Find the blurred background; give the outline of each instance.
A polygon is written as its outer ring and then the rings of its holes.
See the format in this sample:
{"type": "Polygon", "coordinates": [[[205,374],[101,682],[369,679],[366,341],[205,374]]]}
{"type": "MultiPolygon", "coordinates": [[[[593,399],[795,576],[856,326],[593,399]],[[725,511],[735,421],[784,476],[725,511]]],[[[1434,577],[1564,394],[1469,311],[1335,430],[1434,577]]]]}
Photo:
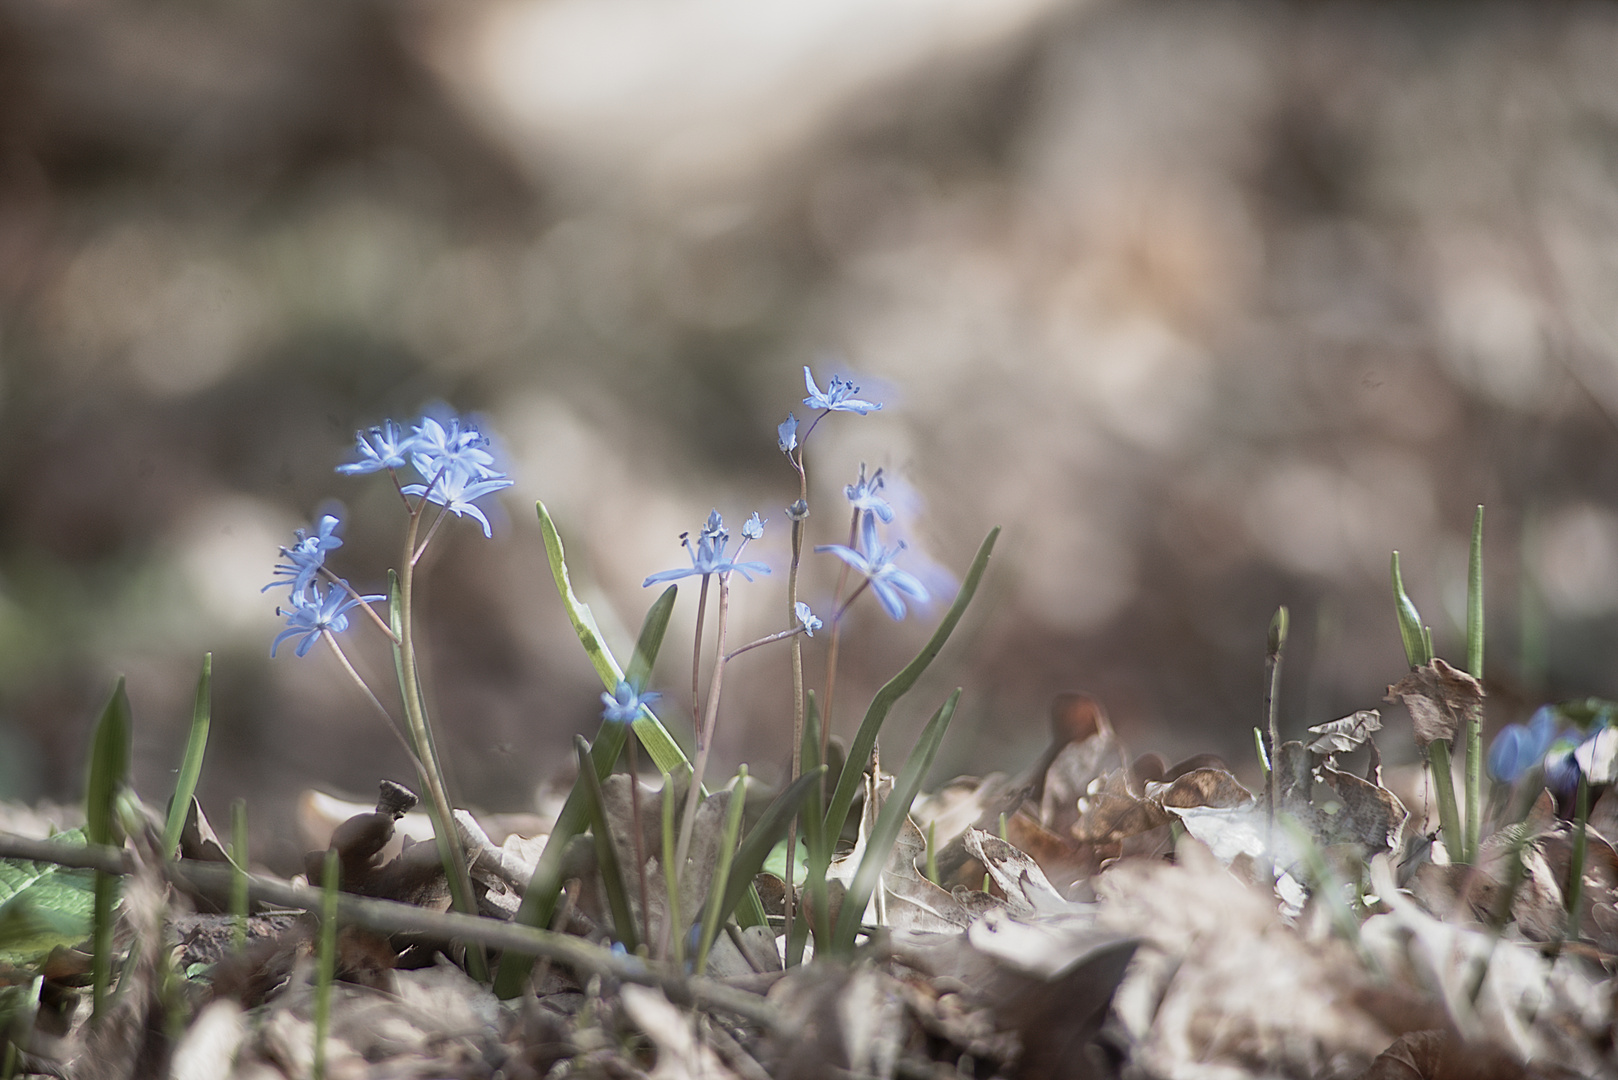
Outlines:
{"type": "MultiPolygon", "coordinates": [[[[306,786],[363,797],[410,769],[325,650],[269,660],[276,598],[261,593],[280,543],[340,502],[348,541],[330,563],[365,591],[383,588],[404,520],[385,478],[336,476],[358,429],[441,401],[486,418],[517,485],[496,498],[494,540],[462,521],[435,541],[421,594],[429,690],[460,801],[488,810],[524,810],[599,714],[599,687],[555,597],[532,507],[542,497],[558,520],[580,590],[624,654],[652,596],[645,575],[687,563],[678,538],[718,507],[734,532],[754,509],[770,521],[756,554],[776,575],[735,589],[733,643],[783,626],[786,516],[797,482],[775,445],[775,426],[803,397],[801,366],[853,375],[883,411],[827,419],[809,445],[813,542],[846,539],[845,485],[863,462],[886,470],[914,568],[945,601],[990,526],[1005,528],[979,599],[884,741],[900,749],[953,686],[967,689],[935,774],[1020,769],[1045,745],[1048,701],[1066,688],[1098,694],[1133,750],[1222,753],[1251,774],[1251,726],[1262,721],[1264,630],[1277,603],[1293,612],[1281,707],[1286,732],[1374,706],[1405,668],[1387,583],[1392,548],[1443,655],[1459,660],[1471,513],[1485,502],[1490,726],[1521,718],[1542,701],[1618,690],[1618,9],[1603,5],[997,0],[480,0],[0,1],[0,799],[77,799],[90,726],[119,672],[130,679],[138,788],[158,804],[172,791],[202,652],[215,652],[213,737],[199,795],[218,821],[232,796],[248,797],[266,858],[295,857],[287,809],[306,786]]],[[[787,653],[780,648],[739,659],[728,676],[717,754],[769,778],[784,772],[791,724],[787,653]]],[[[848,622],[835,725],[847,735],[873,689],[909,659],[945,609],[937,602],[898,624],[864,602],[848,622]]],[[[686,736],[694,588],[686,588],[657,676],[670,728],[686,736]]],[[[358,624],[347,635],[358,664],[385,689],[392,666],[378,639],[358,624]]],[[[805,595],[824,611],[837,574],[822,558],[807,570],[805,595]]],[[[1389,707],[1388,756],[1412,757],[1404,710],[1389,707]]],[[[806,653],[812,686],[823,681],[823,636],[806,653]]]]}

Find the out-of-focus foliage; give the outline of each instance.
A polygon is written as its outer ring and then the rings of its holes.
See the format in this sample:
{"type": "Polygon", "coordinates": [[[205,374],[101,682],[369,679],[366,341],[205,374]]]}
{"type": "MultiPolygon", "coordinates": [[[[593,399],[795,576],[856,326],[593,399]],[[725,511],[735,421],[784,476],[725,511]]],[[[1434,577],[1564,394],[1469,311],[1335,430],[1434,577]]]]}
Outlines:
{"type": "MultiPolygon", "coordinates": [[[[1446,655],[1460,654],[1471,508],[1488,503],[1491,724],[1573,691],[1611,695],[1618,595],[1617,251],[1618,14],[1599,7],[971,1],[933,12],[905,3],[545,0],[474,4],[61,4],[19,0],[0,7],[0,645],[0,796],[71,796],[107,673],[128,671],[139,786],[151,791],[180,758],[198,655],[216,651],[214,754],[198,795],[211,806],[243,793],[284,802],[313,776],[359,791],[404,765],[330,666],[268,662],[274,604],[258,594],[279,545],[336,489],[353,502],[342,574],[395,562],[386,491],[333,478],[356,430],[440,398],[486,413],[518,482],[491,546],[448,535],[423,598],[429,671],[452,778],[490,804],[522,804],[596,710],[598,694],[549,583],[532,500],[547,499],[605,634],[627,649],[648,599],[639,582],[678,557],[677,534],[715,505],[731,514],[796,498],[774,435],[810,364],[856,372],[888,407],[825,438],[811,480],[819,542],[840,540],[834,507],[863,460],[883,468],[916,552],[961,567],[990,524],[1006,526],[996,572],[934,688],[969,682],[950,766],[1019,760],[1041,743],[1043,702],[1064,686],[1098,693],[1125,739],[1238,753],[1261,712],[1264,626],[1278,602],[1295,614],[1280,716],[1289,735],[1360,706],[1403,665],[1385,594],[1387,550],[1405,551],[1405,579],[1446,655]]],[[[752,760],[760,776],[787,756],[790,709],[778,658],[739,664],[722,756],[752,760]]],[[[891,626],[877,613],[838,677],[852,700],[884,681],[925,638],[932,618],[891,626]]],[[[738,596],[738,623],[774,628],[780,613],[738,596]]],[[[836,577],[809,575],[803,597],[819,612],[836,577]]],[[[748,552],[784,566],[784,529],[748,552]]],[[[375,641],[359,658],[386,675],[388,653],[375,641]]],[[[678,716],[681,679],[656,682],[678,716]]]]}

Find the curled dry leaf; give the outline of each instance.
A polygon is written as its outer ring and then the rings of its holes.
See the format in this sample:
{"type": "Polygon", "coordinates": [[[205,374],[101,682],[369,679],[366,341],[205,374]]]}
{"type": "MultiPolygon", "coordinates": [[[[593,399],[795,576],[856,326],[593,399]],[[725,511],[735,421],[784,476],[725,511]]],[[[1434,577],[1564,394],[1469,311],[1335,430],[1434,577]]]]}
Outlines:
{"type": "Polygon", "coordinates": [[[1469,674],[1454,668],[1441,659],[1435,658],[1429,663],[1413,670],[1395,684],[1389,686],[1385,700],[1391,703],[1403,703],[1410,712],[1418,745],[1423,748],[1436,740],[1451,740],[1470,711],[1481,707],[1484,695],[1481,684],[1469,674]]]}
{"type": "Polygon", "coordinates": [[[1309,733],[1317,737],[1305,747],[1313,754],[1323,757],[1352,752],[1367,742],[1373,733],[1382,727],[1379,710],[1360,710],[1337,720],[1308,728],[1309,733]]]}
{"type": "Polygon", "coordinates": [[[671,1003],[661,990],[626,983],[620,990],[624,1010],[631,1022],[651,1039],[657,1054],[655,1066],[648,1075],[651,1080],[735,1080],[736,1074],[728,1069],[710,1047],[696,1037],[692,1018],[671,1003]]]}
{"type": "Polygon", "coordinates": [[[1054,889],[1039,866],[1031,857],[1008,842],[982,830],[970,829],[965,835],[964,840],[969,852],[982,863],[1014,913],[1027,916],[1071,912],[1075,906],[1054,889]]]}

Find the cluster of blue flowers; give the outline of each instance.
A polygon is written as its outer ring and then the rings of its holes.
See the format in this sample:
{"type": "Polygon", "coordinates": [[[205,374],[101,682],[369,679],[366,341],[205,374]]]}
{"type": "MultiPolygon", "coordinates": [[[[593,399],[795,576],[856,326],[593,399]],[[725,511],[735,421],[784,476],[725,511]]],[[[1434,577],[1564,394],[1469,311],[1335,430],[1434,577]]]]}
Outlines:
{"type": "Polygon", "coordinates": [[[1488,769],[1493,778],[1505,783],[1517,783],[1536,768],[1542,769],[1544,786],[1559,796],[1567,796],[1575,790],[1582,774],[1590,783],[1611,783],[1618,774],[1618,728],[1613,727],[1607,710],[1598,711],[1589,724],[1582,728],[1564,723],[1562,711],[1552,704],[1538,708],[1527,724],[1507,724],[1495,737],[1488,754],[1488,769]]]}
{"type": "Polygon", "coordinates": [[[492,536],[491,524],[474,500],[515,483],[495,466],[495,459],[489,451],[490,441],[475,424],[451,416],[446,424],[428,415],[406,434],[392,419],[373,429],[358,432],[356,441],[361,460],[337,467],[339,474],[355,475],[386,470],[393,473],[409,464],[424,482],[402,486],[403,495],[421,497],[459,516],[469,516],[480,524],[486,537],[492,536]]]}
{"type": "MultiPolygon", "coordinates": [[[[391,419],[356,436],[359,460],[336,467],[344,476],[386,471],[397,477],[400,469],[414,469],[423,482],[400,485],[400,494],[437,505],[454,515],[471,517],[481,525],[486,536],[492,535],[491,524],[474,500],[513,484],[496,466],[489,440],[474,423],[453,416],[444,421],[428,415],[408,430],[391,419]]],[[[287,587],[288,595],[276,612],[287,619],[287,627],[272,641],[272,658],[281,641],[297,637],[296,656],[304,657],[325,632],[338,633],[348,629],[348,611],[358,605],[387,600],[383,594],[362,595],[324,566],[326,554],[344,543],[337,533],[342,523],[335,514],[326,514],[312,530],[296,529],[294,545],[280,549],[284,561],[274,566],[274,580],[261,591],[287,587]]]]}

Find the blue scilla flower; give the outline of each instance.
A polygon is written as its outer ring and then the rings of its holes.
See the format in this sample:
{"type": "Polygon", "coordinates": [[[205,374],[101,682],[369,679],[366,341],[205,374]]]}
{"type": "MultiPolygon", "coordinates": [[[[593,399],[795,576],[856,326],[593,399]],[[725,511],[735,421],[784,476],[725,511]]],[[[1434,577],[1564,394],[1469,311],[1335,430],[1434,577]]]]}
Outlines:
{"type": "Polygon", "coordinates": [[[361,456],[359,461],[337,466],[336,472],[346,475],[355,475],[385,470],[395,470],[407,464],[417,441],[417,435],[413,432],[407,433],[390,418],[380,426],[356,434],[357,448],[361,456]]]}
{"type": "Polygon", "coordinates": [[[1554,794],[1564,797],[1572,793],[1576,788],[1580,773],[1575,754],[1578,744],[1575,733],[1566,733],[1552,743],[1544,759],[1545,786],[1554,794]]]}
{"type": "Polygon", "coordinates": [[[866,578],[884,608],[893,619],[901,620],[906,616],[905,597],[922,604],[930,599],[930,594],[920,580],[893,564],[893,560],[905,547],[903,541],[888,549],[878,542],[874,514],[867,512],[862,515],[858,549],[839,545],[820,545],[814,551],[834,554],[866,578]]]}
{"type": "Polygon", "coordinates": [[[354,596],[350,594],[346,583],[328,585],[323,592],[319,584],[314,582],[306,592],[294,592],[286,608],[277,607],[277,614],[287,617],[287,626],[272,642],[272,659],[281,641],[291,637],[300,637],[295,652],[298,657],[304,657],[324,631],[338,633],[347,629],[349,622],[346,612],[359,604],[387,600],[383,595],[354,596]]]}
{"type": "Polygon", "coordinates": [[[474,504],[474,500],[514,484],[512,480],[496,475],[479,478],[472,468],[456,463],[445,465],[432,485],[416,483],[404,486],[401,490],[407,495],[423,496],[429,501],[440,505],[457,516],[470,516],[480,524],[486,537],[492,537],[492,527],[482,510],[474,504]]]}
{"type": "Polygon", "coordinates": [[[444,423],[431,416],[424,416],[415,428],[411,453],[411,461],[417,472],[430,484],[441,474],[446,476],[459,471],[466,482],[505,478],[504,473],[495,467],[495,459],[487,448],[491,442],[474,423],[452,416],[444,423]]]}
{"type": "Polygon", "coordinates": [[[788,453],[798,445],[797,434],[799,423],[794,414],[789,413],[788,418],[778,426],[778,445],[782,453],[788,453]]]}
{"type": "Polygon", "coordinates": [[[603,712],[603,720],[615,723],[630,723],[638,717],[643,706],[649,706],[661,696],[658,692],[639,693],[632,684],[620,679],[614,693],[603,692],[601,696],[604,705],[603,712]]]}
{"type": "Polygon", "coordinates": [[[891,506],[881,494],[885,483],[882,469],[878,468],[868,480],[866,474],[866,465],[861,463],[858,481],[845,487],[845,495],[856,509],[875,514],[884,524],[891,523],[894,517],[894,512],[891,506]]]}
{"type": "Polygon", "coordinates": [[[1488,768],[1492,777],[1504,783],[1515,783],[1532,768],[1540,764],[1556,737],[1558,719],[1554,706],[1546,705],[1537,710],[1527,725],[1507,724],[1497,735],[1491,745],[1488,756],[1488,768]]]}
{"type": "Polygon", "coordinates": [[[325,515],[318,522],[312,535],[302,528],[295,530],[296,543],[291,548],[281,547],[281,555],[288,561],[274,565],[273,576],[278,579],[263,587],[261,592],[282,586],[290,587],[293,596],[299,595],[312,585],[324,564],[325,552],[341,547],[344,541],[334,534],[341,522],[335,515],[325,515]]]}
{"type": "Polygon", "coordinates": [[[832,377],[825,392],[820,390],[813,377],[809,367],[804,366],[805,383],[808,394],[803,403],[815,409],[852,412],[864,415],[870,411],[882,409],[881,404],[855,398],[860,388],[849,380],[836,376],[832,377]]]}
{"type": "Polygon", "coordinates": [[[823,626],[823,621],[814,614],[807,603],[800,601],[794,603],[794,614],[796,619],[808,636],[813,637],[815,631],[823,626]]]}
{"type": "MultiPolygon", "coordinates": [[[[753,573],[768,575],[771,571],[767,565],[758,561],[740,562],[727,556],[729,533],[716,509],[700,532],[694,544],[689,534],[683,534],[681,539],[692,561],[691,567],[671,569],[648,576],[643,583],[643,587],[695,575],[725,574],[735,570],[751,583],[753,573]]],[[[757,528],[762,533],[762,521],[757,528]]],[[[751,518],[747,527],[752,526],[751,518]]]]}
{"type": "Polygon", "coordinates": [[[748,540],[759,540],[763,534],[763,530],[766,519],[761,519],[758,513],[754,512],[742,528],[743,536],[748,540]]]}

